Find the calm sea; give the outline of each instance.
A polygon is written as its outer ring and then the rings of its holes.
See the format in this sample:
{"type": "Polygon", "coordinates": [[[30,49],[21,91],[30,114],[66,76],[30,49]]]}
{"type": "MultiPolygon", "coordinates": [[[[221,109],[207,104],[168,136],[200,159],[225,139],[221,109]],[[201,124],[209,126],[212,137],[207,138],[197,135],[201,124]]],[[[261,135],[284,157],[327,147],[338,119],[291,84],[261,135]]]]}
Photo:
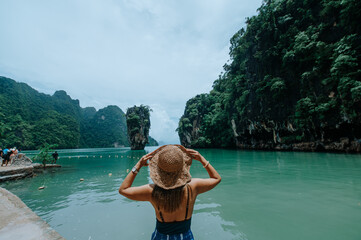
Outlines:
{"type": "MultiPolygon", "coordinates": [[[[206,150],[199,150],[212,164],[222,176],[222,182],[214,190],[198,196],[192,219],[192,230],[196,239],[202,240],[215,239],[284,240],[318,240],[361,239],[361,155],[318,153],[266,152],[210,149],[206,150]]],[[[58,163],[62,165],[61,169],[52,169],[33,178],[4,183],[0,185],[18,196],[35,212],[67,239],[88,240],[149,239],[155,227],[155,217],[153,208],[149,203],[131,201],[118,194],[118,189],[128,170],[132,168],[141,156],[156,148],[150,147],[143,151],[131,151],[127,148],[64,150],[58,151],[60,156],[58,163]],[[43,191],[37,189],[42,185],[46,187],[43,191]]],[[[148,168],[142,168],[133,185],[142,185],[150,182],[148,168]]],[[[199,162],[194,161],[191,170],[192,177],[207,177],[207,173],[199,162]]],[[[24,152],[30,156],[34,152],[24,152]]]]}

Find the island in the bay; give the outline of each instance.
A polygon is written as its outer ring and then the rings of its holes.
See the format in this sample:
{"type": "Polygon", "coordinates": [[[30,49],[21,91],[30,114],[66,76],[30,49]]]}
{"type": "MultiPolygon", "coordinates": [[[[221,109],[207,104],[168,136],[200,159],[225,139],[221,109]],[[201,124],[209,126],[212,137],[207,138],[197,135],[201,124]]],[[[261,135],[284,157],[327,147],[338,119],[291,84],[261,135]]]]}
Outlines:
{"type": "Polygon", "coordinates": [[[257,16],[246,19],[247,27],[238,31],[230,40],[230,61],[224,65],[224,71],[213,84],[213,88],[209,93],[197,95],[186,103],[185,111],[179,122],[178,133],[182,144],[189,147],[233,147],[250,149],[324,151],[361,152],[361,48],[360,1],[264,1],[257,16]]]}

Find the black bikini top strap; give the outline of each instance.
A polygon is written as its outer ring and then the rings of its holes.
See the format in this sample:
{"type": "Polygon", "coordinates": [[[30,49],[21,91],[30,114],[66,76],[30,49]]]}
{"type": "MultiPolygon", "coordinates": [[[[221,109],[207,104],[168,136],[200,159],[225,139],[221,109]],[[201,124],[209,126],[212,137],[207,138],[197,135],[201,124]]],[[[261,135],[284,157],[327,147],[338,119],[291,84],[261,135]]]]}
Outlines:
{"type": "Polygon", "coordinates": [[[192,191],[189,185],[187,183],[187,200],[186,209],[185,220],[187,220],[189,205],[189,200],[191,192],[192,191]]]}
{"type": "Polygon", "coordinates": [[[163,219],[162,212],[160,210],[159,206],[158,205],[158,210],[160,217],[162,221],[163,223],[164,221],[164,217],[163,219]]]}

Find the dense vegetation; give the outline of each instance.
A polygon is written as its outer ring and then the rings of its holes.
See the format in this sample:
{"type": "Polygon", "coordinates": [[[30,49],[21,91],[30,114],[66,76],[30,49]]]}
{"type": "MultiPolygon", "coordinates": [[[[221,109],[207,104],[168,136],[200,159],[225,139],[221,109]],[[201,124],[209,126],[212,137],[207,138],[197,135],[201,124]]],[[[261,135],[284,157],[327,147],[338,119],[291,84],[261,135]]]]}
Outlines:
{"type": "Polygon", "coordinates": [[[54,145],[45,144],[44,146],[39,149],[39,153],[35,156],[34,156],[32,160],[34,161],[38,161],[42,163],[44,168],[46,167],[46,164],[54,163],[54,157],[49,153],[53,151],[52,149],[56,148],[58,146],[54,145]]]}
{"type": "Polygon", "coordinates": [[[253,148],[273,148],[301,142],[317,142],[322,146],[342,140],[346,143],[353,141],[359,144],[361,136],[361,34],[360,29],[361,1],[353,0],[299,0],[267,0],[258,10],[258,15],[247,19],[247,28],[239,30],[231,39],[230,60],[224,67],[224,71],[214,83],[211,93],[198,95],[187,102],[184,114],[180,120],[178,130],[182,144],[196,147],[233,146],[253,148]]]}
{"type": "Polygon", "coordinates": [[[118,106],[109,106],[98,111],[94,108],[90,107],[86,108],[81,108],[78,100],[74,100],[64,91],[57,91],[51,96],[46,94],[40,93],[24,83],[20,83],[8,78],[0,77],[0,147],[11,147],[15,146],[21,149],[37,149],[48,144],[56,144],[57,148],[101,147],[106,147],[129,146],[125,114],[118,106]]]}
{"type": "Polygon", "coordinates": [[[83,146],[92,148],[97,147],[108,147],[129,146],[127,138],[127,129],[125,115],[123,111],[119,107],[115,106],[109,106],[96,112],[95,110],[88,109],[87,116],[83,118],[83,124],[81,124],[81,145],[83,146]]]}
{"type": "Polygon", "coordinates": [[[143,150],[145,146],[149,141],[148,138],[150,126],[150,113],[151,109],[147,106],[142,105],[138,107],[136,106],[127,109],[126,117],[128,132],[128,136],[131,147],[131,149],[136,150],[143,150]]]}

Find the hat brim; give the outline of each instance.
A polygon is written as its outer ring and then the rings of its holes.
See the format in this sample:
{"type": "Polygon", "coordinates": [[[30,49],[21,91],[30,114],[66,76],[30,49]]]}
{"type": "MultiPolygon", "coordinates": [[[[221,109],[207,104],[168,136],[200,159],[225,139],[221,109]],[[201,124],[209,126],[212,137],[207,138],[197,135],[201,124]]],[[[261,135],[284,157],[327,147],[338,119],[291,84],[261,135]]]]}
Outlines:
{"type": "Polygon", "coordinates": [[[158,164],[159,156],[162,151],[160,151],[154,155],[152,159],[150,159],[149,164],[150,172],[150,176],[154,183],[155,184],[160,187],[167,190],[170,189],[174,189],[183,186],[187,183],[191,181],[191,175],[189,171],[192,163],[192,158],[186,153],[183,150],[179,149],[182,151],[184,162],[183,168],[179,171],[175,172],[167,172],[158,167],[158,164]]]}

